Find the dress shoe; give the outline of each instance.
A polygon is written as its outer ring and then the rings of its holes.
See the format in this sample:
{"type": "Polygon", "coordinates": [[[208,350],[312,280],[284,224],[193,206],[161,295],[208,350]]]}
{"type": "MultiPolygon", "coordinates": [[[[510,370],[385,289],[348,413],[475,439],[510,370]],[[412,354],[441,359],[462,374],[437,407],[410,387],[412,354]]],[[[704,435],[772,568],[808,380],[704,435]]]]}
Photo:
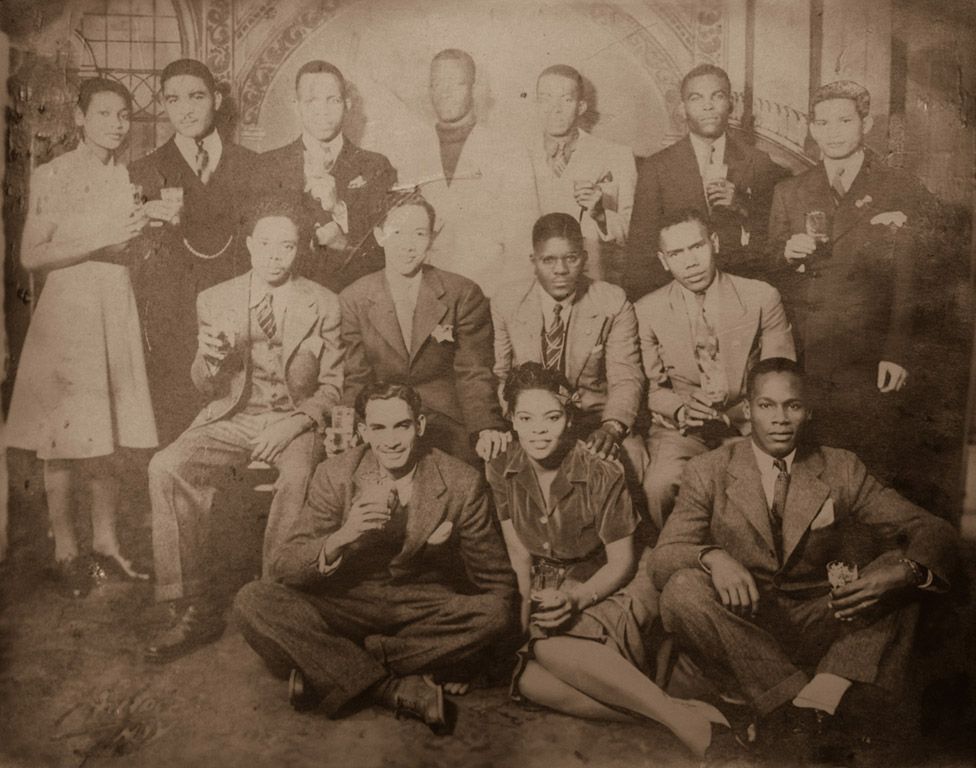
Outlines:
{"type": "Polygon", "coordinates": [[[119,554],[108,554],[93,552],[92,558],[97,571],[96,578],[100,580],[135,581],[145,581],[149,580],[149,574],[138,570],[129,562],[119,554]]]}
{"type": "Polygon", "coordinates": [[[175,625],[158,635],[147,647],[145,653],[146,660],[155,663],[167,663],[187,654],[204,645],[215,641],[220,637],[224,629],[224,622],[217,611],[196,605],[190,605],[184,612],[175,625]]]}
{"type": "Polygon", "coordinates": [[[291,670],[289,678],[288,699],[290,704],[294,710],[299,712],[308,711],[314,709],[319,705],[321,698],[306,681],[303,674],[299,669],[296,668],[291,670]]]}
{"type": "Polygon", "coordinates": [[[401,677],[392,677],[383,688],[378,702],[393,710],[397,717],[408,716],[421,720],[437,735],[446,735],[449,731],[446,715],[443,689],[427,676],[417,675],[409,675],[401,677]]]}

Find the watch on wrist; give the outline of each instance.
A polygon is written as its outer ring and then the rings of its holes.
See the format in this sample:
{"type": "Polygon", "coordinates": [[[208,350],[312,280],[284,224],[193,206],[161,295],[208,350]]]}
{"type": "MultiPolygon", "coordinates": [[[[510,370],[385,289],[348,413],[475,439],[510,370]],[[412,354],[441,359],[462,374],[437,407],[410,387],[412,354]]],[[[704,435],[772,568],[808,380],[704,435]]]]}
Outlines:
{"type": "Polygon", "coordinates": [[[899,561],[907,566],[911,572],[911,586],[915,587],[919,587],[926,582],[928,575],[925,568],[918,563],[908,558],[900,558],[899,561]]]}
{"type": "Polygon", "coordinates": [[[627,427],[622,423],[615,419],[607,419],[602,422],[601,426],[607,427],[615,436],[618,441],[623,439],[627,435],[628,431],[627,427]]]}

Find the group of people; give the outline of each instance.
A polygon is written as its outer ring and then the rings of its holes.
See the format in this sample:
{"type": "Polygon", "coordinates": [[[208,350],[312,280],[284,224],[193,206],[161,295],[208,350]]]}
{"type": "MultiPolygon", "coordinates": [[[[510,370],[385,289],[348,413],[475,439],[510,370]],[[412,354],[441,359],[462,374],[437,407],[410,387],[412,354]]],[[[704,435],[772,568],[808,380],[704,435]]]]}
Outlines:
{"type": "Polygon", "coordinates": [[[207,66],[184,58],[161,71],[161,100],[176,135],[126,170],[114,160],[128,133],[131,96],[118,82],[83,80],[75,116],[82,141],[34,174],[21,258],[25,268],[46,275],[17,370],[8,428],[9,446],[34,451],[42,462],[56,561],[67,593],[80,597],[91,587],[91,560],[123,578],[148,578],[120,549],[114,518],[127,449],[157,449],[148,466],[156,597],[178,604],[174,623],[149,642],[146,659],[165,664],[219,638],[225,626],[209,539],[221,487],[255,460],[278,470],[264,537],[262,577],[239,591],[234,605],[244,637],[273,672],[288,679],[291,705],[336,715],[370,702],[418,717],[438,732],[450,729],[446,694],[462,694],[499,647],[514,652],[513,697],[586,718],[661,723],[699,756],[755,748],[757,728],[816,756],[849,738],[862,702],[888,706],[908,662],[919,592],[949,589],[955,548],[955,530],[887,487],[898,466],[886,436],[906,380],[914,247],[925,237],[928,196],[917,180],[886,165],[863,145],[871,125],[868,91],[848,80],[823,86],[813,95],[809,126],[823,163],[793,178],[761,152],[728,133],[732,91],[727,74],[711,64],[695,67],[680,85],[690,135],[637,166],[631,151],[586,132],[584,78],[568,65],[549,66],[536,81],[541,137],[532,148],[514,147],[476,119],[472,95],[477,68],[468,53],[448,48],[431,61],[430,96],[439,121],[407,169],[354,145],[341,131],[349,106],[347,81],[333,64],[314,60],[299,68],[294,88],[302,136],[262,156],[231,143],[214,129],[222,97],[207,66]],[[672,698],[653,681],[660,624],[714,684],[711,702],[672,698]],[[72,484],[77,478],[91,486],[92,543],[86,554],[74,530],[72,484]],[[830,560],[845,563],[846,582],[827,574],[830,560]],[[819,441],[805,440],[813,412],[819,441]]]}

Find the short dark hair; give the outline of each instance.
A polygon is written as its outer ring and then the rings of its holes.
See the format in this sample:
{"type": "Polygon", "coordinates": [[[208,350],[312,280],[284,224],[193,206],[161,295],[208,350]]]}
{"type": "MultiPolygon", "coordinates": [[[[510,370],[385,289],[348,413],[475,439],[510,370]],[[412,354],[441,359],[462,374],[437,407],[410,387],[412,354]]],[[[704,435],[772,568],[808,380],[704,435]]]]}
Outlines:
{"type": "Polygon", "coordinates": [[[336,78],[340,88],[340,93],[343,99],[347,99],[347,84],[344,76],[337,66],[322,60],[312,60],[302,65],[298,71],[295,78],[295,89],[298,89],[301,79],[304,75],[321,74],[329,74],[336,78]]]}
{"type": "Polygon", "coordinates": [[[556,64],[548,67],[541,72],[536,81],[536,88],[543,77],[551,75],[560,76],[573,81],[576,86],[578,99],[582,99],[584,92],[584,80],[580,72],[571,66],[563,64],[556,64]]]}
{"type": "Polygon", "coordinates": [[[519,396],[523,392],[531,390],[542,390],[547,391],[560,398],[569,414],[575,414],[575,407],[570,399],[573,392],[564,374],[556,370],[549,369],[538,362],[530,361],[513,368],[509,373],[504,384],[502,394],[509,414],[513,413],[519,396]]]}
{"type": "Polygon", "coordinates": [[[294,223],[298,232],[300,244],[304,242],[303,223],[301,200],[297,195],[269,195],[256,200],[247,208],[242,221],[243,232],[247,235],[252,235],[257,223],[265,218],[276,217],[286,217],[294,223]]]}
{"type": "Polygon", "coordinates": [[[815,109],[816,105],[827,100],[840,99],[850,100],[854,102],[858,115],[863,119],[869,115],[871,99],[869,90],[855,81],[847,80],[839,80],[820,86],[811,97],[809,115],[811,123],[815,118],[815,109]]]}
{"type": "Polygon", "coordinates": [[[747,398],[751,400],[753,396],[758,378],[764,375],[776,373],[787,373],[795,375],[802,383],[804,379],[800,366],[796,361],[783,357],[773,357],[760,360],[747,372],[746,390],[747,398]]]}
{"type": "Polygon", "coordinates": [[[467,52],[463,50],[455,48],[443,49],[435,55],[431,62],[431,69],[437,61],[457,61],[462,63],[469,74],[472,83],[476,80],[476,66],[473,57],[467,52]]]}
{"type": "Polygon", "coordinates": [[[433,233],[436,217],[436,212],[432,204],[415,188],[405,190],[391,191],[388,196],[387,204],[379,221],[379,226],[383,227],[391,213],[395,210],[402,208],[414,206],[423,208],[427,214],[430,228],[433,233]]]}
{"type": "Polygon", "coordinates": [[[160,92],[164,90],[166,82],[173,77],[184,75],[197,77],[203,81],[212,95],[217,92],[215,79],[210,69],[203,63],[194,59],[185,58],[176,60],[165,66],[160,75],[160,92]]]}
{"type": "Polygon", "coordinates": [[[542,216],[534,223],[532,231],[532,246],[536,248],[552,238],[564,238],[578,247],[583,247],[583,239],[580,224],[576,217],[560,212],[552,212],[542,216]]]}
{"type": "Polygon", "coordinates": [[[707,214],[697,208],[685,207],[686,208],[677,209],[665,214],[661,219],[658,231],[658,250],[661,251],[661,234],[665,230],[679,224],[690,222],[698,222],[705,230],[707,234],[711,235],[713,231],[713,227],[707,214]]]}
{"type": "Polygon", "coordinates": [[[682,79],[680,86],[680,93],[682,100],[685,98],[687,89],[689,84],[692,79],[703,76],[712,75],[717,76],[723,81],[726,93],[731,97],[731,81],[726,71],[720,67],[709,63],[702,63],[691,69],[682,79]]]}
{"type": "Polygon", "coordinates": [[[381,379],[367,383],[356,397],[354,407],[360,421],[365,420],[365,411],[368,404],[375,400],[382,400],[399,399],[405,402],[415,420],[422,414],[422,402],[420,396],[412,386],[401,381],[381,379]]]}
{"type": "Polygon", "coordinates": [[[121,97],[125,103],[127,108],[131,110],[132,106],[132,97],[129,91],[118,81],[102,77],[86,78],[80,84],[77,105],[81,112],[87,114],[92,99],[96,94],[106,92],[115,94],[121,97]]]}

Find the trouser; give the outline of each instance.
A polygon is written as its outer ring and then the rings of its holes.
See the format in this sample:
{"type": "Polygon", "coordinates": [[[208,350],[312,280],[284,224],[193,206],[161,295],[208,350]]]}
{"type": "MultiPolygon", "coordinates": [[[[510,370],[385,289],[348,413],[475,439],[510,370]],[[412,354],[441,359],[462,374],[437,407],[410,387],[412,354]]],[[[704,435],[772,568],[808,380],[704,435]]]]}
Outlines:
{"type": "MultiPolygon", "coordinates": [[[[723,606],[708,574],[695,568],[674,572],[661,594],[661,613],[665,628],[677,635],[680,643],[706,671],[717,666],[718,671],[733,674],[743,693],[762,717],[793,699],[810,680],[803,668],[814,668],[817,673],[831,673],[854,682],[871,684],[897,694],[902,684],[918,616],[918,603],[899,604],[871,617],[850,622],[837,621],[828,605],[829,595],[798,600],[777,589],[760,587],[760,607],[756,618],[741,617],[723,606]]],[[[888,552],[864,570],[893,559],[888,552]]]]}
{"type": "MultiPolygon", "coordinates": [[[[212,423],[190,428],[166,448],[155,455],[149,465],[149,488],[152,510],[153,544],[157,600],[201,597],[208,592],[213,576],[209,546],[213,500],[218,488],[230,482],[251,460],[252,441],[258,433],[275,420],[292,416],[271,412],[257,415],[242,413],[212,423]]],[[[285,540],[302,507],[310,477],[322,454],[322,445],[315,431],[307,431],[291,441],[274,463],[278,473],[263,542],[263,574],[267,576],[276,551],[285,540]]]]}
{"type": "Polygon", "coordinates": [[[491,592],[464,596],[437,584],[393,585],[380,582],[365,582],[332,594],[311,593],[270,582],[254,581],[242,588],[235,599],[235,608],[243,636],[276,676],[285,677],[292,668],[299,669],[322,698],[321,707],[330,717],[391,673],[399,676],[420,673],[431,673],[459,666],[513,629],[511,605],[507,599],[491,592]]]}

